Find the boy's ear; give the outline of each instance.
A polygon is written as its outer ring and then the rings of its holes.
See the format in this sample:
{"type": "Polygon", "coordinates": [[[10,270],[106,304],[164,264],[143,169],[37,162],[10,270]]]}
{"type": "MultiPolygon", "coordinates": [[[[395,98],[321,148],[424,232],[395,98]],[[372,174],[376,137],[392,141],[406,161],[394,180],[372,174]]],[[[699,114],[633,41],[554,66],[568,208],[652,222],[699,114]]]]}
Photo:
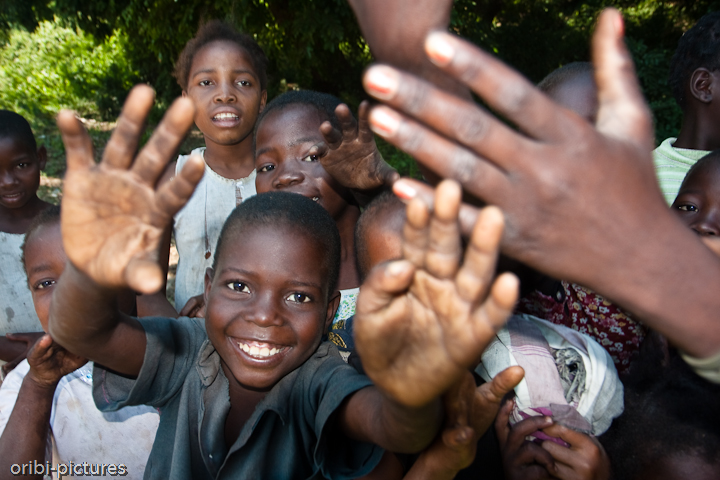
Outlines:
{"type": "Polygon", "coordinates": [[[329,329],[335,316],[336,312],[339,307],[341,296],[340,292],[336,289],[331,295],[328,303],[325,322],[324,328],[324,332],[327,332],[329,329]]]}
{"type": "Polygon", "coordinates": [[[38,147],[36,154],[37,159],[38,161],[40,171],[44,170],[47,162],[47,151],[44,145],[39,148],[38,147]]]}
{"type": "Polygon", "coordinates": [[[186,98],[188,95],[187,91],[183,89],[181,95],[184,98],[186,98]]]}
{"type": "Polygon", "coordinates": [[[708,69],[704,68],[699,68],[692,72],[690,83],[690,91],[693,97],[703,103],[710,103],[713,98],[713,89],[714,77],[708,69]]]}
{"type": "Polygon", "coordinates": [[[204,289],[203,293],[205,304],[207,306],[208,299],[214,276],[214,271],[211,267],[207,267],[204,279],[204,289]]]}
{"type": "Polygon", "coordinates": [[[258,113],[261,113],[264,109],[266,105],[267,101],[267,91],[265,90],[263,90],[261,94],[261,98],[260,102],[259,111],[258,113]]]}

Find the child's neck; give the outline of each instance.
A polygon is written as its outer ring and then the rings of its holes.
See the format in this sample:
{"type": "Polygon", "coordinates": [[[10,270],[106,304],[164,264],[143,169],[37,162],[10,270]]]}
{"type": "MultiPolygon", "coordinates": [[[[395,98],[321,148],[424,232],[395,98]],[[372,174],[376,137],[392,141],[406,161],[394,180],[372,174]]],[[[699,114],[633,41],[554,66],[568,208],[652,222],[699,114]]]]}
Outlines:
{"type": "Polygon", "coordinates": [[[687,114],[684,116],[682,126],[677,138],[673,145],[676,148],[692,149],[710,151],[720,148],[720,128],[717,123],[698,112],[687,114]]]}
{"type": "Polygon", "coordinates": [[[230,409],[226,418],[224,432],[226,451],[229,451],[242,430],[245,424],[252,415],[256,407],[265,397],[270,392],[249,390],[236,381],[232,373],[225,363],[221,362],[223,370],[229,382],[230,409]]]}
{"type": "Polygon", "coordinates": [[[360,215],[360,209],[356,206],[350,204],[336,220],[336,225],[340,234],[341,244],[341,264],[338,282],[338,289],[341,290],[356,288],[360,286],[360,281],[355,258],[354,235],[355,226],[360,215]]]}
{"type": "Polygon", "coordinates": [[[36,215],[52,205],[42,200],[35,195],[32,199],[27,202],[23,207],[10,209],[0,206],[0,231],[15,234],[25,234],[36,215]]]}
{"type": "Polygon", "coordinates": [[[234,179],[240,179],[249,176],[254,169],[254,154],[252,146],[252,136],[248,135],[244,140],[237,144],[229,145],[222,145],[205,138],[206,148],[204,155],[204,159],[207,165],[214,171],[225,178],[234,179]]]}

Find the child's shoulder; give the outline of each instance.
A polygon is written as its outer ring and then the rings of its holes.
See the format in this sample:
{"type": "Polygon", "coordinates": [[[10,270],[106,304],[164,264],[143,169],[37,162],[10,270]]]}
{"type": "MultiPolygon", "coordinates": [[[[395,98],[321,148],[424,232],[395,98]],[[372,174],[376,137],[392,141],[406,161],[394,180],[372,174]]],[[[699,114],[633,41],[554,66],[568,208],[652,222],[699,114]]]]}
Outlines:
{"type": "Polygon", "coordinates": [[[204,158],[204,154],[206,147],[199,147],[192,150],[189,154],[183,155],[179,155],[177,160],[175,163],[175,175],[181,170],[183,166],[191,156],[195,155],[199,155],[204,158]]]}

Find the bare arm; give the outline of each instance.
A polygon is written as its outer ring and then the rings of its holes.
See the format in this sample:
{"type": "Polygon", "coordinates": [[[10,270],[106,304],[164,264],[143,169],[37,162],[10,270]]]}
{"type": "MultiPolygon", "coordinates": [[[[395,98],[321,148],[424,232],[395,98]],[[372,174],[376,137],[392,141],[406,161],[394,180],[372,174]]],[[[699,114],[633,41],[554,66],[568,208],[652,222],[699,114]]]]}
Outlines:
{"type": "Polygon", "coordinates": [[[152,105],[154,95],[150,88],[141,85],[132,90],[99,165],[94,164],[90,139],[82,126],[71,112],[61,112],[57,120],[66,147],[68,168],[62,205],[61,224],[64,246],[69,262],[55,290],[50,315],[49,329],[56,341],[72,352],[79,353],[108,368],[126,375],[136,376],[142,365],[146,343],[144,331],[137,320],[120,313],[116,304],[117,291],[127,287],[147,295],[158,291],[164,282],[163,268],[158,263],[159,243],[174,214],[184,205],[202,176],[204,168],[201,158],[191,158],[180,174],[170,181],[158,186],[158,180],[193,121],[194,109],[190,99],[178,99],[171,107],[144,148],[134,157],[145,119],[152,105]]]}
{"type": "MultiPolygon", "coordinates": [[[[29,371],[23,380],[13,409],[0,439],[0,480],[14,478],[11,472],[11,465],[16,464],[22,465],[33,461],[43,465],[45,461],[45,450],[47,443],[54,393],[60,379],[84,364],[86,360],[68,352],[52,340],[49,335],[44,335],[34,346],[28,355],[29,371]]],[[[28,475],[29,478],[42,479],[42,475],[28,475]]]]}
{"type": "Polygon", "coordinates": [[[371,68],[364,78],[367,91],[394,108],[376,107],[369,118],[374,131],[408,152],[441,176],[459,179],[467,193],[502,208],[508,225],[502,244],[503,252],[549,275],[586,285],[628,310],[693,356],[708,357],[720,351],[720,329],[716,329],[720,300],[720,261],[664,206],[654,174],[651,153],[653,145],[652,120],[637,83],[630,55],[624,45],[622,19],[616,10],[602,12],[592,43],[600,106],[596,127],[573,113],[558,106],[517,73],[485,52],[449,34],[433,33],[426,40],[426,52],[439,68],[470,86],[492,108],[517,125],[515,131],[477,105],[457,99],[412,76],[382,65],[371,68]]]}

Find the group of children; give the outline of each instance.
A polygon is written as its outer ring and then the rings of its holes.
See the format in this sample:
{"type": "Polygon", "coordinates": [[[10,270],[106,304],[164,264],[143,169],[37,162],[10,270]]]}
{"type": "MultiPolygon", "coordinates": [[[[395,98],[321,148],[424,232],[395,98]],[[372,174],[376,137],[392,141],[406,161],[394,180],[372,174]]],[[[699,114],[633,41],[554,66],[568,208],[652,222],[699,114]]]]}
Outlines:
{"type": "MultiPolygon", "coordinates": [[[[332,94],[300,90],[267,101],[267,58],[254,40],[220,21],[204,24],[180,55],[174,73],[183,91],[143,149],[135,153],[153,97],[148,87],[133,88],[99,165],[94,163],[89,136],[70,111],[58,114],[68,165],[61,208],[39,200],[37,192],[46,157],[22,116],[0,111],[0,289],[0,355],[6,375],[0,387],[0,477],[101,476],[109,464],[129,478],[444,478],[569,479],[720,478],[720,418],[713,406],[720,393],[720,373],[660,325],[620,297],[621,306],[577,282],[579,276],[556,277],[561,266],[546,269],[530,255],[526,265],[504,258],[509,238],[520,238],[513,215],[491,206],[479,209],[466,203],[471,168],[452,165],[467,160],[467,151],[434,171],[441,176],[461,178],[429,186],[402,180],[389,189],[398,176],[379,154],[371,129],[390,138],[402,130],[389,124],[399,114],[361,104],[357,118],[332,94]],[[172,237],[179,253],[174,306],[167,301],[164,286],[172,237]],[[206,146],[172,160],[172,156],[193,122],[203,134],[206,146]]],[[[713,88],[720,43],[708,53],[720,24],[720,14],[708,14],[681,39],[670,82],[686,117],[679,137],[662,143],[655,153],[657,176],[674,213],[720,256],[720,156],[714,151],[713,88]]],[[[573,63],[554,71],[537,87],[587,136],[591,125],[604,125],[601,73],[590,63],[573,63]]],[[[413,96],[426,105],[393,104],[392,91],[372,69],[365,80],[370,94],[442,131],[427,117],[432,96],[413,96]]],[[[480,143],[446,134],[442,148],[473,148],[480,143]]],[[[423,161],[422,140],[407,148],[423,161]]],[[[446,95],[446,116],[461,100],[446,95]]]]}

